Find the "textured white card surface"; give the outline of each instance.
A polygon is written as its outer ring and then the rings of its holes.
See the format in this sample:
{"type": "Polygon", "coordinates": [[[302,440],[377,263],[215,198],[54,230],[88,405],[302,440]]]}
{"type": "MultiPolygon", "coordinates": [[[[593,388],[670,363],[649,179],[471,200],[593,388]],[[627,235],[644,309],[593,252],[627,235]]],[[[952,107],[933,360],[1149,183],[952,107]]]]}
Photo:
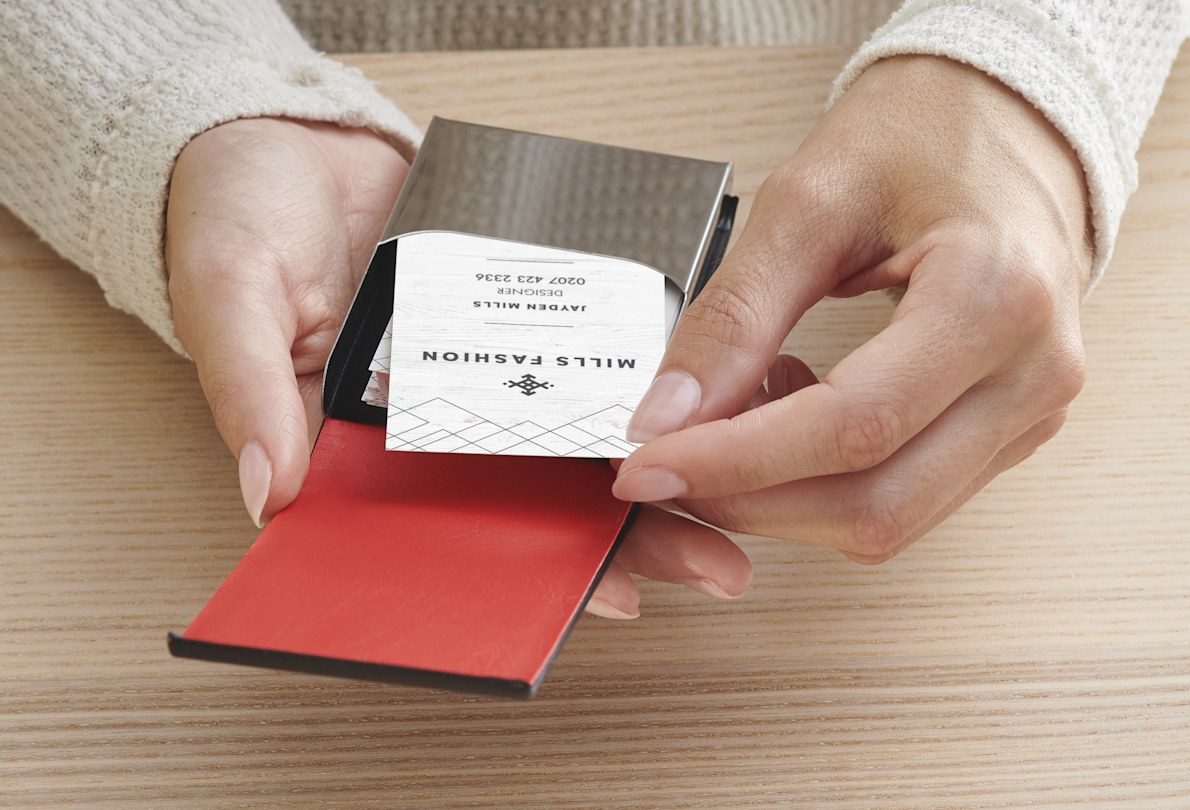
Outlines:
{"type": "Polygon", "coordinates": [[[624,439],[629,417],[651,382],[664,352],[666,331],[664,276],[652,268],[627,260],[450,232],[419,232],[398,238],[388,395],[387,446],[389,450],[609,458],[625,457],[636,447],[624,439]]]}

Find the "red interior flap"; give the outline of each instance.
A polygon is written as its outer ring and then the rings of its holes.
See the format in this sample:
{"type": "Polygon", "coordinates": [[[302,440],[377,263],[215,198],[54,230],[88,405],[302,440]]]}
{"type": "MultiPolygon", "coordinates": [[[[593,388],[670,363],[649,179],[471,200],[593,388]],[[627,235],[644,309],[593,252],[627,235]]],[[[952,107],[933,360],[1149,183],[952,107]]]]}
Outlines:
{"type": "Polygon", "coordinates": [[[513,681],[535,688],[605,567],[631,508],[609,494],[614,473],[606,463],[594,460],[387,452],[384,428],[328,418],[319,437],[307,481],[295,503],[277,515],[183,635],[183,640],[365,663],[454,676],[513,681]]]}

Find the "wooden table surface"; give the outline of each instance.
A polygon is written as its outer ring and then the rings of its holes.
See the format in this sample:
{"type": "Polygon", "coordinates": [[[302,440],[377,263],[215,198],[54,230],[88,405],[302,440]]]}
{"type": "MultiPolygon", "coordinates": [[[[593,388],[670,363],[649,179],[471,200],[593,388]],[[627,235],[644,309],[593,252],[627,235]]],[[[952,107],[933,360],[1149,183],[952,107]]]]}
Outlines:
{"type": "MultiPolygon", "coordinates": [[[[190,364],[173,355],[136,320],[107,308],[96,285],[0,211],[0,648],[0,806],[23,807],[656,807],[1190,807],[1190,60],[1182,55],[1143,144],[1140,188],[1130,203],[1111,270],[1083,310],[1090,378],[1061,435],[902,556],[880,567],[862,567],[820,548],[746,538],[756,569],[754,589],[741,601],[722,605],[675,587],[644,584],[643,618],[631,624],[583,617],[536,700],[524,703],[169,658],[164,634],[187,625],[257,533],[241,507],[235,466],[213,427],[190,364]]],[[[844,48],[537,52],[353,57],[423,125],[432,114],[734,162],[745,205],[766,173],[789,155],[817,118],[844,48]]],[[[789,345],[821,373],[888,319],[890,304],[876,296],[818,307],[794,333],[789,345]]]]}

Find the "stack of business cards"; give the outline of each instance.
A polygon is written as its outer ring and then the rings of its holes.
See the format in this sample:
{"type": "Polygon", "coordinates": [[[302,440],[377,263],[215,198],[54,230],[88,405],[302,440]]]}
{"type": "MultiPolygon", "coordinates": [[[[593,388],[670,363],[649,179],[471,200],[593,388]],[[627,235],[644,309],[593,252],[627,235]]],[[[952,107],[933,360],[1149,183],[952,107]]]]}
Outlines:
{"type": "Polygon", "coordinates": [[[365,401],[387,407],[387,448],[391,450],[535,456],[622,458],[636,449],[625,437],[628,421],[652,380],[664,352],[667,320],[663,274],[649,267],[628,260],[451,232],[415,232],[398,238],[393,318],[374,356],[365,401]]]}
{"type": "Polygon", "coordinates": [[[369,380],[361,399],[366,403],[379,407],[387,408],[389,383],[389,368],[391,353],[392,323],[391,318],[369,364],[369,380]]]}

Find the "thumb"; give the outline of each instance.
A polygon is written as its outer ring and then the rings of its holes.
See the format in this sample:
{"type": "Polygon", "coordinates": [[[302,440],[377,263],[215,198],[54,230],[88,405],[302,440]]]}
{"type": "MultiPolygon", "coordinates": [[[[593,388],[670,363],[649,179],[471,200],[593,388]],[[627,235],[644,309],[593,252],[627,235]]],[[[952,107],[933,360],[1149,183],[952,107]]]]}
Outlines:
{"type": "Polygon", "coordinates": [[[281,290],[253,288],[240,273],[239,278],[198,295],[175,297],[175,325],[185,347],[196,362],[199,379],[221,436],[238,460],[241,489],[246,508],[259,528],[296,497],[309,466],[306,412],[290,355],[296,319],[281,290]]]}
{"type": "Polygon", "coordinates": [[[834,271],[823,240],[795,238],[798,232],[809,233],[809,228],[792,229],[788,224],[799,216],[794,207],[782,203],[772,186],[780,183],[770,178],[758,193],[749,221],[737,244],[696,299],[688,305],[674,331],[654,381],[634,413],[627,432],[628,441],[643,443],[681,428],[741,413],[762,383],[786,336],[807,309],[833,287],[828,278],[834,271]]]}

